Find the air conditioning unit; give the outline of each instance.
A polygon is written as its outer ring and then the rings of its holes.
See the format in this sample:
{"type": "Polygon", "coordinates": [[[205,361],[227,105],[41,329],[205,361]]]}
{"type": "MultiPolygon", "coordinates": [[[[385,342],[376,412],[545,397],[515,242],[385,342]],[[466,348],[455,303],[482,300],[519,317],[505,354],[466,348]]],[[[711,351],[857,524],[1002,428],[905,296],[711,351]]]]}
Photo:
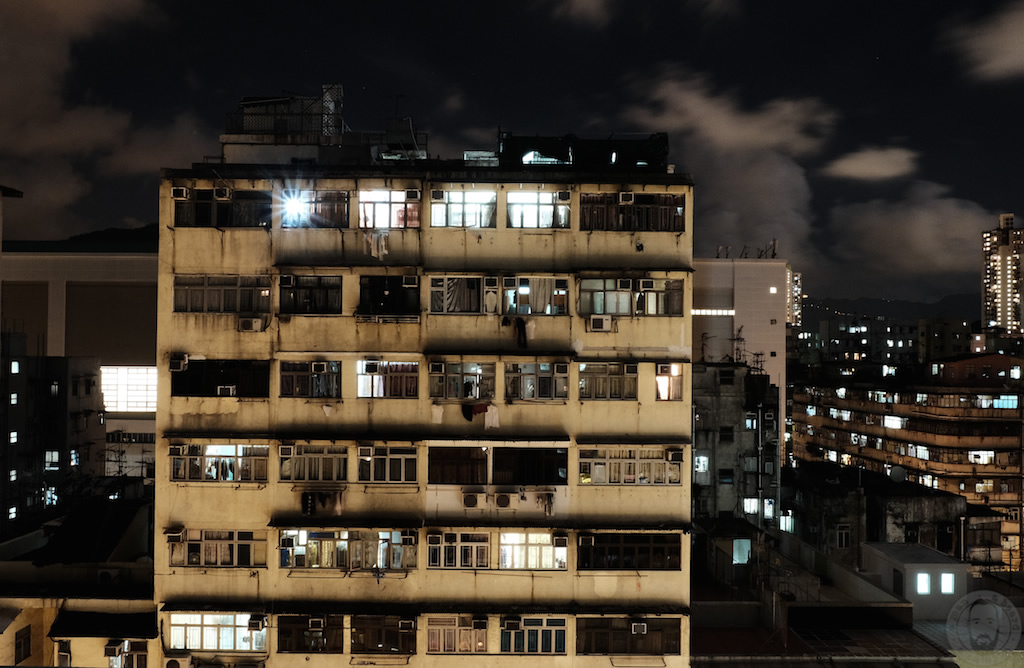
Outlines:
{"type": "Polygon", "coordinates": [[[282,457],[290,457],[294,456],[295,447],[290,445],[282,445],[279,449],[279,455],[282,457]]]}
{"type": "Polygon", "coordinates": [[[214,189],[214,198],[220,200],[227,200],[231,199],[232,192],[230,188],[224,187],[218,187],[214,189]]]}
{"type": "Polygon", "coordinates": [[[410,530],[408,531],[403,531],[401,538],[401,545],[412,546],[418,544],[418,533],[414,530],[410,530]]]}
{"type": "Polygon", "coordinates": [[[265,629],[267,620],[265,615],[251,615],[248,622],[248,630],[253,631],[261,631],[265,629]]]}
{"type": "Polygon", "coordinates": [[[283,549],[289,549],[294,548],[294,544],[295,540],[293,536],[283,536],[280,541],[279,547],[283,549]]]}
{"type": "Polygon", "coordinates": [[[475,617],[472,622],[472,628],[475,630],[487,630],[487,618],[483,617],[477,618],[475,617]]]}
{"type": "Polygon", "coordinates": [[[494,495],[494,506],[500,509],[514,509],[518,507],[519,495],[514,493],[499,493],[494,495]]]}
{"type": "Polygon", "coordinates": [[[443,190],[433,189],[431,191],[431,201],[436,202],[445,202],[445,193],[443,190]]]}
{"type": "Polygon", "coordinates": [[[398,625],[399,631],[406,631],[406,632],[415,630],[415,620],[411,619],[400,619],[398,625]]]}
{"type": "Polygon", "coordinates": [[[294,286],[294,275],[280,275],[280,287],[285,288],[289,288],[294,286]]]}
{"type": "Polygon", "coordinates": [[[417,202],[421,200],[421,191],[417,189],[407,189],[405,192],[406,197],[406,201],[417,202]]]}
{"type": "Polygon", "coordinates": [[[632,290],[632,279],[626,278],[620,278],[616,280],[616,286],[617,290],[621,290],[628,291],[632,290]]]}
{"type": "Polygon", "coordinates": [[[669,449],[665,451],[665,457],[667,461],[674,462],[680,462],[684,461],[684,451],[681,449],[669,449]]]}
{"type": "Polygon", "coordinates": [[[173,658],[167,660],[164,668],[190,668],[192,665],[192,658],[189,654],[185,656],[180,656],[173,658]]]}
{"type": "Polygon", "coordinates": [[[442,534],[436,533],[432,533],[427,535],[427,545],[442,545],[442,534]]]}
{"type": "Polygon", "coordinates": [[[169,367],[170,372],[181,372],[187,369],[188,365],[188,361],[186,357],[175,357],[170,360],[169,367]]]}
{"type": "Polygon", "coordinates": [[[582,547],[592,547],[594,544],[594,535],[579,535],[579,545],[582,547]]]}
{"type": "Polygon", "coordinates": [[[238,332],[261,332],[264,328],[264,320],[261,318],[247,317],[243,317],[238,319],[238,332]]]}
{"type": "Polygon", "coordinates": [[[638,372],[638,364],[634,363],[625,364],[624,369],[624,373],[627,375],[636,375],[638,372]]]}
{"type": "Polygon", "coordinates": [[[402,276],[402,287],[407,288],[419,288],[419,276],[413,275],[402,276]]]}
{"type": "Polygon", "coordinates": [[[484,287],[487,288],[497,289],[499,284],[499,278],[496,276],[485,276],[484,281],[484,287]]]}
{"type": "Polygon", "coordinates": [[[373,446],[359,446],[358,449],[358,457],[364,459],[368,459],[372,457],[373,453],[373,446]]]}
{"type": "Polygon", "coordinates": [[[655,283],[654,279],[639,279],[638,283],[640,291],[650,291],[655,289],[655,283]]]}
{"type": "Polygon", "coordinates": [[[116,657],[120,655],[123,642],[119,640],[114,640],[112,639],[107,642],[104,647],[104,657],[116,657]]]}
{"type": "Polygon", "coordinates": [[[190,189],[186,187],[172,187],[171,192],[172,199],[179,200],[185,200],[189,199],[190,195],[190,189]]]}
{"type": "Polygon", "coordinates": [[[672,364],[657,364],[656,371],[658,375],[672,375],[672,364]]]}
{"type": "Polygon", "coordinates": [[[380,373],[380,363],[376,361],[365,361],[363,370],[364,374],[376,374],[380,373]]]}
{"type": "Polygon", "coordinates": [[[618,197],[619,205],[632,205],[634,202],[634,193],[630,192],[620,192],[618,197]]]}
{"type": "Polygon", "coordinates": [[[588,330],[592,332],[611,332],[613,328],[613,318],[609,315],[591,315],[588,321],[588,330]]]}
{"type": "Polygon", "coordinates": [[[634,635],[647,635],[647,623],[641,622],[635,622],[631,624],[631,633],[634,635]]]}
{"type": "Polygon", "coordinates": [[[568,290],[569,284],[568,279],[561,279],[555,278],[555,290],[568,290]]]}
{"type": "Polygon", "coordinates": [[[480,504],[480,497],[481,495],[473,493],[467,493],[463,495],[462,502],[464,508],[477,508],[480,504]]]}
{"type": "Polygon", "coordinates": [[[429,373],[434,374],[443,374],[445,371],[445,364],[442,362],[429,362],[429,373]]]}
{"type": "Polygon", "coordinates": [[[571,192],[567,190],[561,190],[556,192],[556,197],[557,201],[562,202],[569,202],[571,199],[571,192]]]}
{"type": "Polygon", "coordinates": [[[323,630],[326,626],[326,619],[323,617],[310,617],[308,621],[308,628],[312,630],[323,630]]]}
{"type": "Polygon", "coordinates": [[[502,283],[503,289],[510,290],[518,288],[518,279],[514,276],[507,276],[502,278],[502,283]]]}
{"type": "Polygon", "coordinates": [[[324,374],[328,372],[328,362],[311,362],[311,373],[318,374],[324,374]]]}
{"type": "Polygon", "coordinates": [[[563,534],[561,535],[553,535],[553,547],[568,547],[568,536],[563,534]]]}
{"type": "Polygon", "coordinates": [[[236,396],[237,386],[233,385],[221,385],[217,387],[217,397],[232,397],[236,396]]]}
{"type": "Polygon", "coordinates": [[[501,620],[502,629],[510,631],[517,631],[521,629],[522,622],[520,617],[506,617],[501,620]]]}
{"type": "Polygon", "coordinates": [[[166,539],[168,544],[175,543],[179,543],[183,541],[184,529],[180,528],[173,529],[167,530],[165,532],[166,539]]]}
{"type": "Polygon", "coordinates": [[[558,375],[563,375],[568,374],[569,370],[569,363],[554,363],[554,373],[558,375]]]}
{"type": "Polygon", "coordinates": [[[185,454],[185,447],[181,445],[173,445],[168,447],[168,454],[171,456],[180,456],[185,454]]]}

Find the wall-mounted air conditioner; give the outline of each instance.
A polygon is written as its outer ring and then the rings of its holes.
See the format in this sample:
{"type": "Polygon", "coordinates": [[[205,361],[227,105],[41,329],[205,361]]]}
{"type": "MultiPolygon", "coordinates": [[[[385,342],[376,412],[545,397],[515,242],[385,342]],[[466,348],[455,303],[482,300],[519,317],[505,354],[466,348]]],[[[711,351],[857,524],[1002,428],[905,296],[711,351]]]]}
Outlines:
{"type": "Polygon", "coordinates": [[[554,363],[554,373],[559,375],[563,375],[568,374],[569,368],[569,363],[554,363]]]}
{"type": "Polygon", "coordinates": [[[370,459],[373,454],[373,446],[358,446],[358,457],[362,459],[370,459]]]}
{"type": "Polygon", "coordinates": [[[282,445],[279,449],[279,455],[282,457],[290,457],[294,456],[294,446],[288,445],[282,445]]]}
{"type": "Polygon", "coordinates": [[[415,620],[411,619],[400,619],[398,625],[399,631],[403,631],[407,632],[415,630],[415,620]]]}
{"type": "Polygon", "coordinates": [[[405,192],[406,197],[406,201],[413,202],[417,202],[421,200],[421,191],[417,189],[407,189],[405,192]]]}
{"type": "Polygon", "coordinates": [[[264,330],[265,324],[263,318],[255,317],[242,317],[238,319],[238,332],[260,332],[264,330]]]}
{"type": "Polygon", "coordinates": [[[520,617],[506,617],[501,620],[502,630],[517,631],[521,629],[522,621],[520,617]]]}
{"type": "Polygon", "coordinates": [[[639,287],[638,285],[640,291],[650,291],[655,289],[655,283],[654,279],[638,279],[639,287]]]}
{"type": "Polygon", "coordinates": [[[171,192],[172,199],[179,200],[185,200],[189,199],[190,195],[190,189],[186,187],[172,187],[171,192]]]}
{"type": "Polygon", "coordinates": [[[630,192],[620,192],[618,197],[619,205],[632,205],[634,202],[634,193],[630,192]]]}
{"type": "Polygon", "coordinates": [[[265,629],[267,620],[265,615],[251,615],[248,624],[248,630],[253,631],[261,631],[265,629]]]}
{"type": "Polygon", "coordinates": [[[445,191],[437,189],[431,189],[431,201],[436,202],[445,202],[445,191]]]}
{"type": "Polygon", "coordinates": [[[441,374],[445,373],[445,363],[441,362],[429,362],[429,373],[434,374],[441,374]]]}
{"type": "Polygon", "coordinates": [[[405,288],[419,288],[419,276],[415,275],[408,275],[402,277],[402,286],[405,288]]]}
{"type": "Polygon", "coordinates": [[[667,461],[674,462],[680,462],[684,461],[685,452],[681,449],[667,449],[665,452],[665,457],[667,461]]]}
{"type": "Polygon", "coordinates": [[[647,623],[641,622],[635,622],[631,624],[631,633],[634,635],[647,635],[647,623]]]}
{"type": "Polygon", "coordinates": [[[474,493],[465,493],[462,497],[462,504],[464,508],[478,508],[481,504],[481,497],[482,495],[474,493]]]}
{"type": "Polygon", "coordinates": [[[631,291],[633,283],[632,279],[626,278],[617,278],[616,281],[616,286],[617,290],[624,291],[631,291]]]}
{"type": "Polygon", "coordinates": [[[230,188],[226,187],[218,187],[214,189],[214,198],[218,200],[227,200],[231,199],[232,192],[230,188]]]}
{"type": "Polygon", "coordinates": [[[571,192],[567,190],[561,190],[556,192],[556,198],[558,202],[569,202],[571,199],[571,192]]]}
{"type": "Polygon", "coordinates": [[[376,374],[380,373],[380,363],[376,361],[365,361],[363,370],[364,374],[376,374]]]}
{"type": "Polygon", "coordinates": [[[310,617],[308,621],[308,628],[312,630],[323,630],[326,626],[326,618],[322,617],[310,617]]]}
{"type": "Polygon", "coordinates": [[[594,535],[579,535],[579,545],[582,547],[592,547],[594,544],[594,535]]]}
{"type": "Polygon", "coordinates": [[[518,494],[514,493],[499,493],[494,495],[493,502],[495,507],[502,510],[513,510],[517,508],[519,503],[520,498],[518,494]]]}
{"type": "Polygon", "coordinates": [[[561,534],[557,534],[553,536],[553,547],[568,547],[568,535],[561,534]]]}
{"type": "Polygon", "coordinates": [[[172,372],[181,372],[187,369],[188,363],[187,357],[172,357],[169,363],[169,370],[172,372]]]}
{"type": "Polygon", "coordinates": [[[311,362],[311,373],[318,374],[324,374],[328,372],[328,362],[311,362]]]}
{"type": "Polygon", "coordinates": [[[611,315],[591,315],[588,320],[588,330],[592,332],[611,332],[613,328],[613,320],[611,315]]]}
{"type": "Polygon", "coordinates": [[[638,364],[634,363],[625,364],[624,369],[624,373],[627,375],[636,375],[638,372],[638,364]]]}
{"type": "Polygon", "coordinates": [[[294,283],[294,275],[280,275],[280,287],[287,288],[293,287],[294,283]]]}
{"type": "Polygon", "coordinates": [[[217,397],[235,397],[237,393],[237,385],[221,385],[217,387],[217,397]]]}

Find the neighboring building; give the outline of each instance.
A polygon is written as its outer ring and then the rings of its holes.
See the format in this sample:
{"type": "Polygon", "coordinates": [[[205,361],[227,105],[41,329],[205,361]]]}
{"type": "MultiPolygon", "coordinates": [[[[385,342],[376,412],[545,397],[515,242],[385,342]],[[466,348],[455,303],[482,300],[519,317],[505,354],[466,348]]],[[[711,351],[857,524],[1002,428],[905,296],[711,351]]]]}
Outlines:
{"type": "Polygon", "coordinates": [[[1020,562],[1019,542],[1022,500],[1021,471],[1021,359],[994,355],[955,360],[932,365],[933,381],[930,385],[833,381],[801,384],[794,389],[793,419],[794,454],[800,459],[832,461],[848,467],[863,467],[933,488],[963,495],[970,502],[1000,511],[1006,518],[1002,524],[1003,564],[1015,570],[1020,562]]]}
{"type": "Polygon", "coordinates": [[[667,141],[663,134],[635,140],[500,136],[501,151],[457,161],[427,161],[424,139],[412,131],[367,135],[342,132],[340,87],[325,87],[323,97],[246,100],[222,138],[224,162],[164,171],[160,194],[159,385],[157,441],[155,586],[165,660],[293,666],[321,653],[336,662],[443,666],[465,653],[491,665],[608,665],[608,654],[676,667],[688,665],[691,398],[692,180],[665,164],[667,141]]]}
{"type": "Polygon", "coordinates": [[[967,564],[931,548],[917,544],[863,543],[861,547],[864,570],[877,577],[883,589],[913,603],[914,621],[946,621],[955,603],[969,592],[969,568],[967,564]]]}
{"type": "Polygon", "coordinates": [[[747,365],[731,363],[695,363],[693,369],[694,435],[693,458],[694,463],[693,500],[695,517],[733,516],[747,519],[755,526],[775,525],[778,491],[778,433],[779,427],[778,388],[769,384],[767,375],[752,373],[747,365]]]}
{"type": "MultiPolygon", "coordinates": [[[[694,261],[693,345],[697,362],[734,362],[749,365],[751,373],[765,375],[769,384],[784,390],[787,386],[787,353],[790,325],[798,323],[802,312],[793,295],[799,291],[800,274],[794,273],[785,260],[770,258],[699,258],[694,261]]],[[[778,391],[775,396],[775,407],[764,406],[766,420],[774,421],[777,432],[770,440],[775,446],[775,471],[787,462],[785,434],[787,413],[785,391],[778,391]]]]}
{"type": "Polygon", "coordinates": [[[1024,230],[1014,227],[1014,215],[1010,213],[1000,214],[998,229],[982,232],[984,266],[982,276],[982,326],[986,329],[1000,329],[1010,336],[1019,337],[1023,335],[1022,318],[1021,280],[1024,275],[1021,263],[1021,254],[1024,249],[1024,230]]]}
{"type": "Polygon", "coordinates": [[[922,319],[918,324],[917,332],[919,337],[918,352],[918,361],[926,364],[944,358],[982,351],[972,350],[973,335],[970,323],[963,320],[933,319],[922,319]]]}

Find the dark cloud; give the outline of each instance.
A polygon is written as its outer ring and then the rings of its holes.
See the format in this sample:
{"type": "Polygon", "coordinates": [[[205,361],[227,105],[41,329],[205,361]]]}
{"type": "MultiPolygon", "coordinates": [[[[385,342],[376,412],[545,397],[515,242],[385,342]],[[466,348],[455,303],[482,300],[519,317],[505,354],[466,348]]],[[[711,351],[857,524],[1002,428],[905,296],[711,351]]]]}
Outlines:
{"type": "Polygon", "coordinates": [[[946,37],[966,60],[969,65],[971,75],[981,80],[1000,80],[1024,76],[1024,50],[1021,46],[1021,36],[1024,32],[1024,2],[1017,1],[1004,7],[994,14],[974,24],[952,28],[946,37]]]}

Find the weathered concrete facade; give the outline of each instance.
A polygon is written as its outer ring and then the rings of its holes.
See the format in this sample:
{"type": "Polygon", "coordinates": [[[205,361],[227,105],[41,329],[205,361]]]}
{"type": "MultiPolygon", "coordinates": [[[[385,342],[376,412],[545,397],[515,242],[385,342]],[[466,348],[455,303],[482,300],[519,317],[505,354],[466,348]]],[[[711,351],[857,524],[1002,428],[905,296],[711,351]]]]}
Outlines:
{"type": "Polygon", "coordinates": [[[385,165],[220,164],[165,171],[161,191],[158,363],[160,369],[157,455],[155,579],[164,659],[295,666],[341,661],[442,666],[455,654],[472,654],[492,665],[608,665],[609,656],[658,655],[669,666],[688,665],[692,187],[689,178],[659,167],[506,167],[406,160],[385,165]],[[594,223],[597,210],[619,216],[614,226],[594,223]]]}

